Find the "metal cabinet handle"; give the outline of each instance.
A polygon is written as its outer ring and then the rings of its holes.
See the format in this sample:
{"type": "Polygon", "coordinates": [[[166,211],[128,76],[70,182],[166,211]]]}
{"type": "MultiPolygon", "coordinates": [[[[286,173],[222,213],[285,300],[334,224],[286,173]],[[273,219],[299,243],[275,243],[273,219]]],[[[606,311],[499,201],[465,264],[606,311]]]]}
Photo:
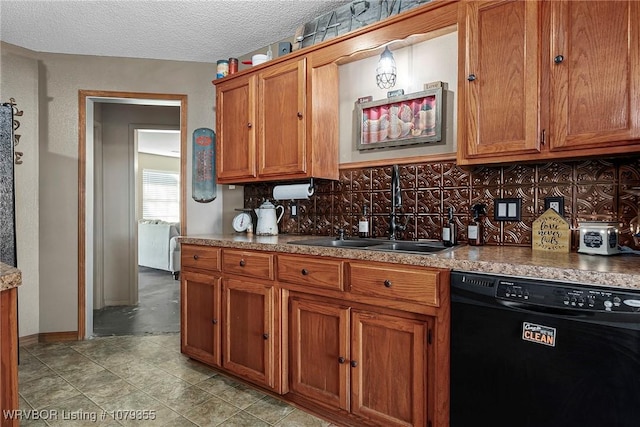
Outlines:
{"type": "Polygon", "coordinates": [[[192,256],[194,257],[193,258],[194,260],[198,260],[199,258],[200,257],[196,254],[192,256]]]}
{"type": "Polygon", "coordinates": [[[350,364],[352,368],[353,366],[354,368],[358,366],[358,362],[354,360],[352,360],[350,364]]]}
{"type": "Polygon", "coordinates": [[[301,119],[303,116],[302,112],[298,112],[297,115],[297,117],[301,119]]]}
{"type": "Polygon", "coordinates": [[[339,364],[344,364],[346,360],[345,359],[344,357],[340,356],[338,359],[339,364]]]}
{"type": "Polygon", "coordinates": [[[242,260],[240,260],[239,264],[242,268],[243,267],[246,265],[246,262],[243,258],[242,260]]]}
{"type": "Polygon", "coordinates": [[[301,274],[305,276],[309,274],[307,269],[302,268],[304,269],[301,270],[301,274]]]}
{"type": "Polygon", "coordinates": [[[252,123],[248,122],[250,123],[247,123],[247,127],[250,129],[252,128],[252,123]]]}
{"type": "Polygon", "coordinates": [[[392,286],[392,282],[390,280],[386,279],[385,281],[384,279],[384,286],[388,288],[390,288],[392,286]]]}
{"type": "Polygon", "coordinates": [[[555,64],[559,64],[563,62],[564,60],[564,56],[562,55],[558,55],[554,57],[554,62],[555,64]]]}
{"type": "Polygon", "coordinates": [[[268,333],[264,333],[263,335],[263,339],[267,340],[269,338],[269,334],[268,333]]]}
{"type": "Polygon", "coordinates": [[[212,319],[212,324],[214,324],[214,325],[218,323],[218,320],[216,319],[212,319]]]}
{"type": "Polygon", "coordinates": [[[476,80],[476,75],[474,74],[470,74],[467,79],[467,80],[471,82],[476,80]]]}

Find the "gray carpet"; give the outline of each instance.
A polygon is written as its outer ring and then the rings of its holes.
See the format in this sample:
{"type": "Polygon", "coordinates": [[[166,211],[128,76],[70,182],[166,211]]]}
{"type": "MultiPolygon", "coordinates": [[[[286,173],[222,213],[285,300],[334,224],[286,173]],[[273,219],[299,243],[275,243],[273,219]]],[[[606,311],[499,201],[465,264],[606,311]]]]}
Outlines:
{"type": "Polygon", "coordinates": [[[135,306],[111,306],[98,310],[94,310],[94,336],[136,335],[180,332],[179,316],[180,312],[179,304],[180,288],[180,281],[174,279],[170,272],[143,267],[139,267],[139,304],[135,306]]]}

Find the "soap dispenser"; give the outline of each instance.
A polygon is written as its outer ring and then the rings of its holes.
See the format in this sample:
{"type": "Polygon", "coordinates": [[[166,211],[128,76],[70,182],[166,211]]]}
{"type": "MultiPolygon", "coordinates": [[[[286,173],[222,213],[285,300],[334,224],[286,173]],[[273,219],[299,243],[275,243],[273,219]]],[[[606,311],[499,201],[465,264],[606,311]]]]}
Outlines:
{"type": "Polygon", "coordinates": [[[444,246],[449,247],[456,245],[456,235],[457,237],[456,225],[453,216],[453,208],[449,206],[448,211],[448,217],[447,221],[444,226],[442,232],[442,238],[444,246]]]}
{"type": "Polygon", "coordinates": [[[481,216],[486,215],[486,204],[479,203],[472,206],[473,218],[469,224],[467,230],[468,237],[468,241],[469,245],[476,246],[480,246],[484,244],[483,237],[483,226],[481,216]]]}

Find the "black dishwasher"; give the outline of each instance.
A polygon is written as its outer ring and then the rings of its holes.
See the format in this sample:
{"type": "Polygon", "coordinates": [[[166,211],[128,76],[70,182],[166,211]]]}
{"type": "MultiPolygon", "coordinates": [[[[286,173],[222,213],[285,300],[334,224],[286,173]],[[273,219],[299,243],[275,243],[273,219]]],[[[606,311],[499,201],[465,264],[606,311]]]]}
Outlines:
{"type": "Polygon", "coordinates": [[[495,427],[640,427],[640,291],[533,279],[463,272],[451,272],[451,427],[489,426],[495,427]]]}

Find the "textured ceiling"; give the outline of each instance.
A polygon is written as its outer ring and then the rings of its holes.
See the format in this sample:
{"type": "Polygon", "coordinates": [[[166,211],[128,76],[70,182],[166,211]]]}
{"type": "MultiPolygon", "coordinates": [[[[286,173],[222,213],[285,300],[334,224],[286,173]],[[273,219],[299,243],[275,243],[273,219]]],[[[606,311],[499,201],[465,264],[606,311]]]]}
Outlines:
{"type": "Polygon", "coordinates": [[[40,52],[189,61],[212,63],[221,58],[238,57],[294,35],[299,26],[351,0],[257,0],[94,0],[78,1],[56,0],[35,1],[29,0],[0,0],[0,40],[35,51],[40,52]]]}

